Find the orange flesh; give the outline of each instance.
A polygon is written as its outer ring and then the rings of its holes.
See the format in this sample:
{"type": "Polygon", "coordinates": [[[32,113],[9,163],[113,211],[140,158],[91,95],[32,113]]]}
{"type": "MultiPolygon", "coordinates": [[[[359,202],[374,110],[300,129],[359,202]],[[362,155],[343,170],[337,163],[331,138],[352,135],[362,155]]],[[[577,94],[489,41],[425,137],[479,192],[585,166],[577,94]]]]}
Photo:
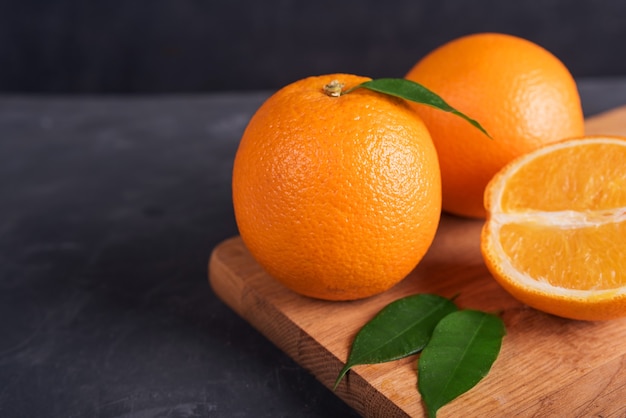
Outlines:
{"type": "Polygon", "coordinates": [[[579,211],[613,209],[626,206],[626,148],[601,143],[586,146],[584,155],[577,148],[567,148],[539,157],[530,164],[523,167],[507,180],[506,190],[502,197],[502,211],[506,213],[531,210],[550,211],[561,211],[566,210],[579,211]]]}
{"type": "Polygon", "coordinates": [[[501,242],[505,253],[509,256],[514,268],[540,281],[546,281],[554,286],[572,289],[599,290],[617,288],[626,285],[626,247],[623,242],[626,235],[626,220],[619,223],[609,223],[596,226],[580,228],[513,223],[502,226],[500,233],[501,242]]]}
{"type": "Polygon", "coordinates": [[[578,147],[566,147],[543,155],[535,156],[529,164],[523,164],[507,177],[499,208],[491,208],[494,225],[500,224],[498,232],[498,241],[513,268],[535,280],[566,289],[599,290],[618,289],[626,284],[626,147],[608,143],[593,143],[584,146],[584,152],[578,147]]]}

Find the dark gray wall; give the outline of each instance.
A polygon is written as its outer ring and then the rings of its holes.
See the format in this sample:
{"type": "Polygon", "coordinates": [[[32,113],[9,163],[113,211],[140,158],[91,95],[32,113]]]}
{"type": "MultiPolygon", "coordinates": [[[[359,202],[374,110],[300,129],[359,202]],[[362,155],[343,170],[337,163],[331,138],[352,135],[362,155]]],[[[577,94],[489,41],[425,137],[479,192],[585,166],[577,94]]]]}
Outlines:
{"type": "Polygon", "coordinates": [[[342,71],[375,77],[401,76],[426,52],[448,40],[471,32],[496,31],[520,35],[541,44],[561,58],[576,77],[626,75],[626,2],[621,0],[557,0],[525,1],[485,0],[319,0],[313,1],[293,0],[0,0],[0,92],[132,93],[137,92],[196,92],[253,89],[274,89],[303,76],[342,71]]]}

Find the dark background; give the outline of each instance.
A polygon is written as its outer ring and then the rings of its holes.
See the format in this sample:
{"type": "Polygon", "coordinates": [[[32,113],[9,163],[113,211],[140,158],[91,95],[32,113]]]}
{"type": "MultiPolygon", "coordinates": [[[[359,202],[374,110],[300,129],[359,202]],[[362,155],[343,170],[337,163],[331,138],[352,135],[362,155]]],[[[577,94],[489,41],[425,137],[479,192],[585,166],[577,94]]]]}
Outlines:
{"type": "Polygon", "coordinates": [[[201,92],[259,89],[274,89],[302,77],[333,72],[347,72],[374,77],[401,76],[421,57],[436,46],[463,34],[486,31],[497,31],[518,35],[539,43],[559,57],[577,78],[626,75],[626,55],[623,50],[626,37],[626,2],[619,0],[546,0],[529,2],[492,0],[469,1],[459,0],[348,0],[344,1],[248,0],[117,0],[101,1],[67,0],[0,0],[0,92],[69,93],[144,93],[201,92]]]}

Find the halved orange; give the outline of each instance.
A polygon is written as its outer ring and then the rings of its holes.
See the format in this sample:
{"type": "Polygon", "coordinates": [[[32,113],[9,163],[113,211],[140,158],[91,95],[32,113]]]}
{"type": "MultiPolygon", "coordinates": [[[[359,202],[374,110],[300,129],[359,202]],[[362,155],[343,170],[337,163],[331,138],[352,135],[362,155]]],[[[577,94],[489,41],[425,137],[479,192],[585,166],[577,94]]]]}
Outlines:
{"type": "Polygon", "coordinates": [[[566,140],[540,148],[513,161],[496,174],[485,190],[485,207],[488,213],[481,237],[481,250],[488,269],[504,289],[523,303],[545,312],[567,318],[586,320],[604,320],[626,316],[626,138],[593,136],[566,140]]]}

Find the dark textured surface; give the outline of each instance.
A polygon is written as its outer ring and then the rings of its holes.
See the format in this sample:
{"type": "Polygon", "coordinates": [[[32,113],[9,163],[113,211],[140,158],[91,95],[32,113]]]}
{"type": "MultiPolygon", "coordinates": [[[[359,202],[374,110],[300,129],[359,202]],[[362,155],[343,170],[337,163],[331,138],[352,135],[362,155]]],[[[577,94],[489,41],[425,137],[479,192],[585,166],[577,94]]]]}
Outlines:
{"type": "MultiPolygon", "coordinates": [[[[230,171],[238,140],[250,116],[269,93],[257,93],[192,96],[81,98],[53,97],[0,97],[0,417],[348,417],[356,414],[216,298],[207,281],[208,254],[218,242],[237,233],[230,198],[230,171]]],[[[626,79],[607,81],[591,79],[580,84],[587,115],[626,103],[626,79]]]]}
{"type": "Polygon", "coordinates": [[[214,296],[207,282],[207,264],[210,251],[219,241],[237,233],[230,202],[230,169],[240,133],[265,94],[200,98],[126,99],[0,98],[0,349],[0,417],[210,417],[351,416],[347,407],[236,315],[214,296]]]}
{"type": "Polygon", "coordinates": [[[347,72],[374,77],[402,77],[415,62],[429,51],[449,40],[468,33],[492,31],[509,33],[527,38],[545,47],[563,60],[576,77],[626,75],[626,57],[623,47],[626,36],[626,2],[618,0],[544,0],[540,1],[460,0],[363,0],[302,2],[297,0],[233,1],[178,1],[164,0],[134,1],[0,0],[0,92],[196,92],[277,88],[302,77],[324,73],[347,72]]]}

